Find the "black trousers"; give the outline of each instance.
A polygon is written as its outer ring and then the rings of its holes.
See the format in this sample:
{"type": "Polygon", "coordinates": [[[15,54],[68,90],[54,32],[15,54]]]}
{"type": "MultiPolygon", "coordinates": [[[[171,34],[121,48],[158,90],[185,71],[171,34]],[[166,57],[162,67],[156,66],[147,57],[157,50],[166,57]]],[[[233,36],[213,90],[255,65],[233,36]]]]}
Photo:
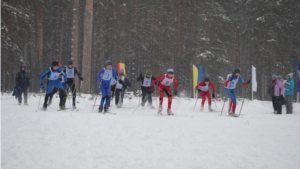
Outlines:
{"type": "Polygon", "coordinates": [[[28,91],[27,93],[27,88],[21,88],[21,90],[19,92],[18,102],[21,103],[22,103],[22,95],[24,92],[24,104],[27,104],[27,95],[28,91]]]}
{"type": "Polygon", "coordinates": [[[148,104],[151,105],[152,105],[152,93],[148,92],[149,91],[142,90],[142,105],[143,107],[148,100],[148,104]]]}
{"type": "MultiPolygon", "coordinates": [[[[65,106],[66,98],[66,92],[64,90],[55,88],[59,91],[60,103],[59,101],[59,106],[65,106]]],[[[50,97],[52,92],[48,94],[46,94],[44,101],[44,107],[46,108],[47,107],[47,103],[50,97]]]]}
{"type": "Polygon", "coordinates": [[[123,103],[124,93],[122,89],[116,89],[116,93],[115,102],[116,106],[119,102],[120,100],[121,102],[119,103],[123,103]]]}
{"type": "Polygon", "coordinates": [[[282,114],[282,106],[283,105],[279,104],[279,97],[277,96],[275,97],[276,107],[275,105],[277,112],[277,114],[282,114]]]}
{"type": "Polygon", "coordinates": [[[277,109],[276,104],[276,99],[273,95],[271,98],[272,99],[272,103],[274,111],[278,110],[277,109]]]}

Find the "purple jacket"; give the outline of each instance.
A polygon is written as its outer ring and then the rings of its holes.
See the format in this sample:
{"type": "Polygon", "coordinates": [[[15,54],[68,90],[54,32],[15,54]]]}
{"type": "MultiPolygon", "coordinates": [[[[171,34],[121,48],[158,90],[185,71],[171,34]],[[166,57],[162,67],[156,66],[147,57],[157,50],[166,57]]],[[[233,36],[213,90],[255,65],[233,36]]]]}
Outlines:
{"type": "Polygon", "coordinates": [[[284,90],[283,79],[280,79],[276,81],[276,84],[274,88],[274,96],[277,96],[284,95],[284,90]]]}

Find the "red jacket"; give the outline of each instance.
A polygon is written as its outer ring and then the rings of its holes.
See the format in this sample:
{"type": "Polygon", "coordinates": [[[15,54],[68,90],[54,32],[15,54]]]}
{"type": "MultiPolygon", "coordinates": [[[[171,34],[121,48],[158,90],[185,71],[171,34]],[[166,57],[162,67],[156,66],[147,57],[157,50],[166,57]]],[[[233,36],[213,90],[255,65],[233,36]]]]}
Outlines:
{"type": "MultiPolygon", "coordinates": [[[[195,89],[198,90],[200,86],[201,87],[206,86],[205,83],[205,82],[203,79],[201,82],[200,81],[196,87],[195,85],[195,89]]],[[[213,91],[213,93],[216,93],[216,89],[214,84],[210,81],[209,82],[208,87],[211,87],[213,91]]]]}
{"type": "Polygon", "coordinates": [[[175,87],[175,90],[178,90],[178,82],[175,76],[173,78],[169,78],[168,79],[167,74],[164,74],[162,75],[158,77],[157,76],[155,81],[160,81],[160,84],[158,85],[163,86],[169,86],[173,83],[174,83],[175,87]],[[168,82],[172,82],[172,83],[168,83],[168,82]]]}

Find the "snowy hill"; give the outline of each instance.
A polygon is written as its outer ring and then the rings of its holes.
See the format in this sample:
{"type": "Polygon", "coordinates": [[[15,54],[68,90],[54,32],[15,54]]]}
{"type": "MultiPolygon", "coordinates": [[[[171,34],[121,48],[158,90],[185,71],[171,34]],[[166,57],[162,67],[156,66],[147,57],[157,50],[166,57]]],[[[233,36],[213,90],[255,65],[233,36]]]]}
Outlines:
{"type": "MultiPolygon", "coordinates": [[[[59,99],[55,97],[52,105],[45,111],[37,111],[39,101],[39,97],[30,96],[28,101],[29,106],[19,105],[13,97],[3,95],[1,100],[2,154],[2,169],[107,169],[145,169],[165,169],[169,168],[176,169],[279,169],[287,168],[292,169],[300,169],[300,104],[294,103],[294,114],[290,115],[285,114],[285,107],[282,115],[273,115],[271,102],[265,101],[253,101],[245,100],[241,116],[237,118],[227,116],[225,111],[221,116],[219,112],[208,112],[207,102],[204,111],[200,112],[200,100],[198,100],[195,111],[193,111],[196,100],[183,98],[173,99],[173,108],[174,116],[166,116],[166,110],[167,98],[164,99],[164,108],[162,117],[155,110],[140,106],[132,113],[139,104],[138,98],[124,100],[125,109],[112,106],[111,111],[118,114],[101,114],[97,113],[98,106],[92,111],[94,100],[89,100],[89,94],[85,99],[80,98],[78,106],[79,111],[57,111],[59,99]]],[[[213,105],[216,110],[221,110],[223,102],[217,102],[217,108],[213,105]]],[[[154,99],[154,106],[158,107],[158,100],[154,99]]],[[[237,105],[237,113],[240,109],[241,102],[237,105]]],[[[70,107],[69,100],[65,106],[70,107]]]]}

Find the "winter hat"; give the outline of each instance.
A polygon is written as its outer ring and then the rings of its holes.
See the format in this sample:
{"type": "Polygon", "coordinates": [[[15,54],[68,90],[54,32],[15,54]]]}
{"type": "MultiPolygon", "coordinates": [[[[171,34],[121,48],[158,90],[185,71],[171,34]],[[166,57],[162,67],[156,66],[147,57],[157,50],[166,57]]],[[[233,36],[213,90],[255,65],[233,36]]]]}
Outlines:
{"type": "Polygon", "coordinates": [[[290,73],[285,76],[289,76],[289,78],[292,78],[293,74],[294,73],[290,73]]]}
{"type": "Polygon", "coordinates": [[[21,70],[22,68],[23,67],[26,69],[25,63],[24,65],[23,63],[20,67],[21,70]]]}
{"type": "Polygon", "coordinates": [[[68,65],[73,65],[73,61],[71,60],[69,60],[68,63],[68,65]]]}
{"type": "Polygon", "coordinates": [[[64,66],[60,63],[58,63],[58,66],[60,67],[64,66]]]}
{"type": "Polygon", "coordinates": [[[53,61],[52,64],[52,66],[58,66],[58,61],[53,61]]]}
{"type": "Polygon", "coordinates": [[[272,78],[277,78],[277,76],[278,75],[274,74],[273,73],[272,78]]]}
{"type": "Polygon", "coordinates": [[[281,75],[278,75],[277,78],[279,80],[283,79],[281,75]]]}
{"type": "Polygon", "coordinates": [[[234,71],[234,73],[240,73],[240,69],[238,68],[237,67],[234,71]]]}
{"type": "Polygon", "coordinates": [[[119,74],[120,75],[124,75],[124,69],[120,69],[119,74]]]}
{"type": "Polygon", "coordinates": [[[105,63],[105,66],[112,65],[112,62],[109,60],[108,59],[105,63]]]}
{"type": "Polygon", "coordinates": [[[205,77],[204,80],[205,82],[209,82],[210,81],[209,77],[205,77]]]}
{"type": "Polygon", "coordinates": [[[146,75],[152,75],[151,71],[149,70],[147,70],[146,73],[146,75]]]}
{"type": "Polygon", "coordinates": [[[174,73],[173,69],[168,69],[167,72],[167,74],[174,74],[174,73]]]}

